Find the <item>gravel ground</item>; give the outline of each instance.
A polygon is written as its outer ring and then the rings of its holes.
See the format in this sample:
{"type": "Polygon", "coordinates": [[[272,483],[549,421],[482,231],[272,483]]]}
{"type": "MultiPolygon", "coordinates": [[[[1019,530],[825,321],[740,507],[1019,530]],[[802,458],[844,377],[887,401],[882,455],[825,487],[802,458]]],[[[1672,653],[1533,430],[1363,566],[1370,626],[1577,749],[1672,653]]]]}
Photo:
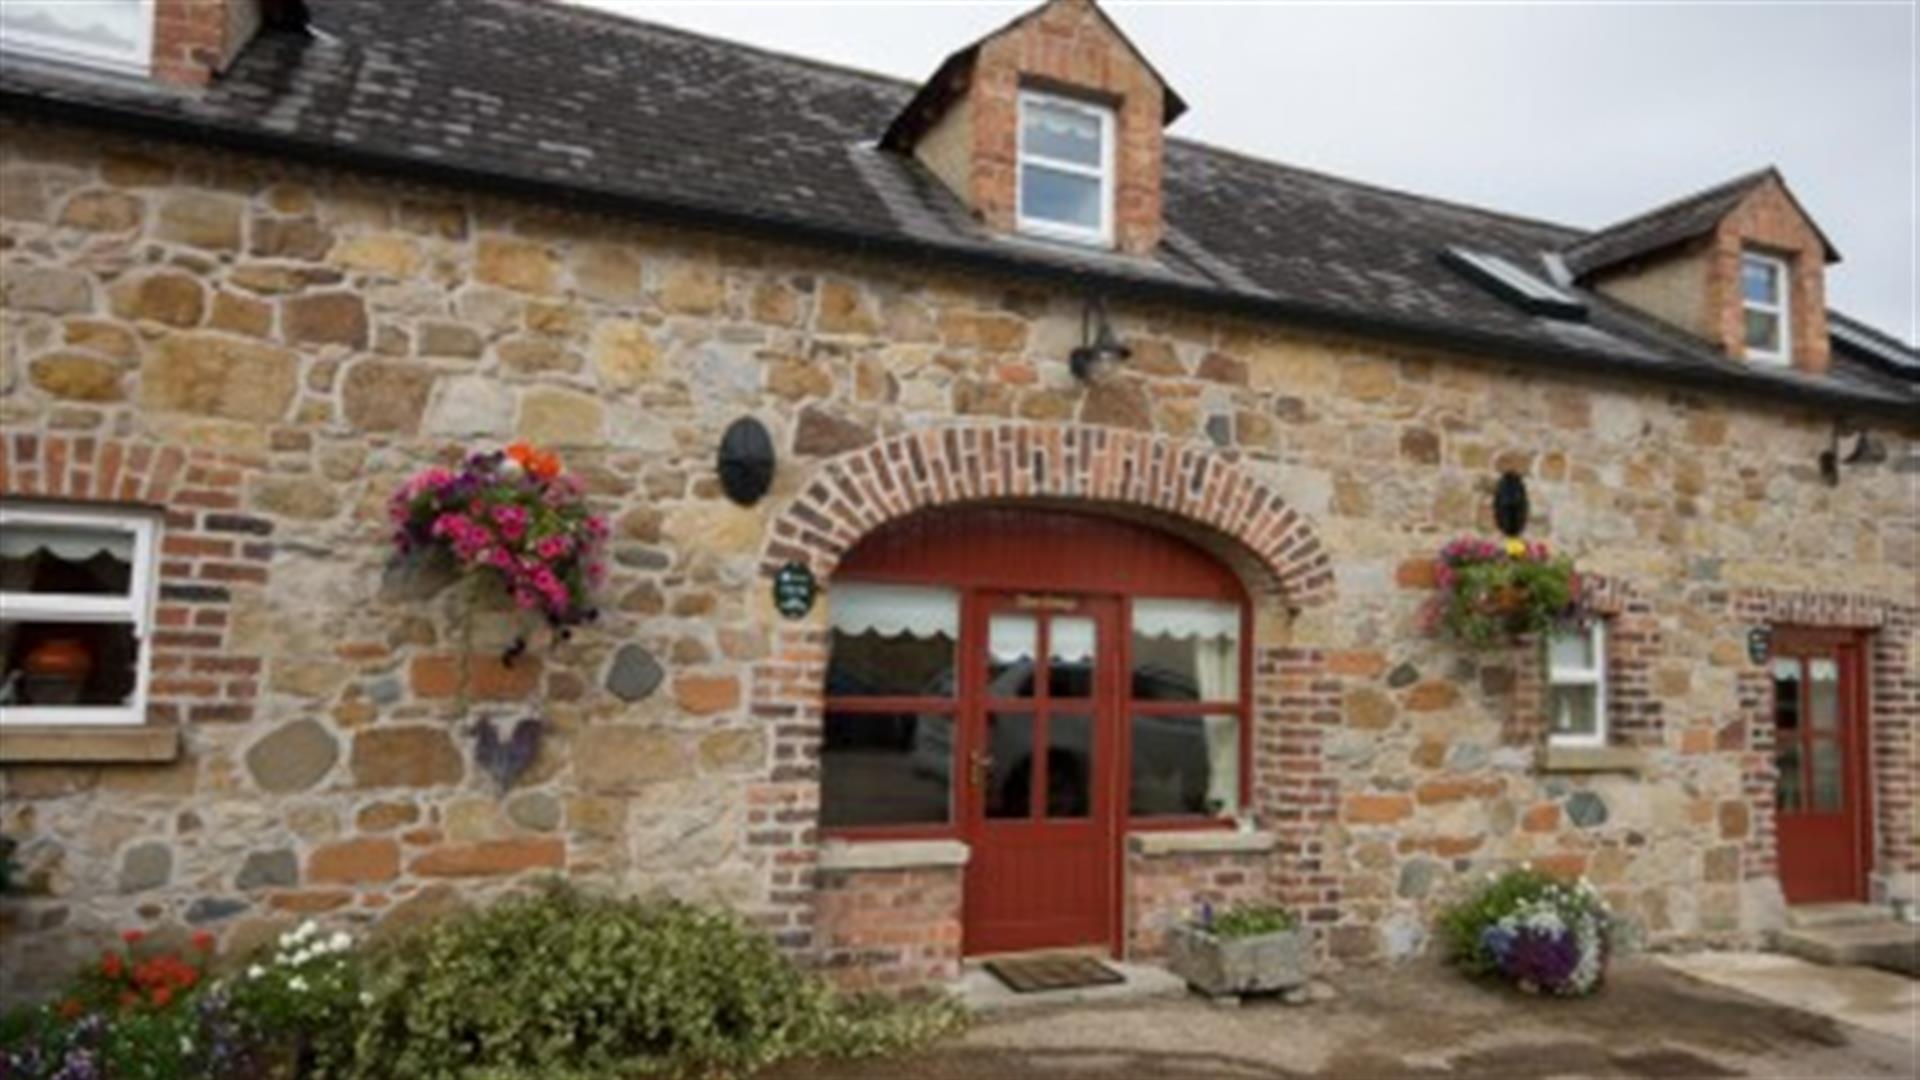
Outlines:
{"type": "Polygon", "coordinates": [[[1616,963],[1601,994],[1583,1001],[1544,1000],[1467,982],[1434,964],[1353,971],[1332,980],[1340,995],[1330,1002],[1296,1008],[1265,1000],[1227,1009],[1193,998],[1024,1011],[979,1022],[967,1034],[916,1057],[865,1063],[816,1063],[785,1066],[766,1075],[769,1080],[1059,1080],[1099,1077],[1132,1080],[1277,1080],[1316,1077],[1392,1080],[1396,1078],[1767,1077],[1829,1080],[1920,1075],[1915,1045],[1703,984],[1646,961],[1616,963]]]}

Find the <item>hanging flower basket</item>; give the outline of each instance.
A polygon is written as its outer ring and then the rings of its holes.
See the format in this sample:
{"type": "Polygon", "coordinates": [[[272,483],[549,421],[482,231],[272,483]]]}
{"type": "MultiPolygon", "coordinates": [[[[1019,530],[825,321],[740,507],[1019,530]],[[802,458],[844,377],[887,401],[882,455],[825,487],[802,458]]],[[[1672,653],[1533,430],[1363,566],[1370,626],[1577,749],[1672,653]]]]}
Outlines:
{"type": "Polygon", "coordinates": [[[1439,591],[1427,613],[1430,628],[1473,648],[1498,647],[1580,616],[1580,579],[1570,559],[1552,554],[1545,543],[1512,538],[1500,540],[1466,536],[1449,542],[1438,553],[1435,575],[1439,591]]]}
{"type": "Polygon", "coordinates": [[[557,455],[517,442],[505,450],[469,454],[460,469],[429,468],[407,480],[389,503],[396,550],[404,556],[436,553],[449,559],[464,575],[497,583],[521,611],[538,614],[559,633],[594,617],[593,590],[605,572],[599,551],[609,532],[605,519],[588,511],[581,483],[563,472],[557,455]]]}

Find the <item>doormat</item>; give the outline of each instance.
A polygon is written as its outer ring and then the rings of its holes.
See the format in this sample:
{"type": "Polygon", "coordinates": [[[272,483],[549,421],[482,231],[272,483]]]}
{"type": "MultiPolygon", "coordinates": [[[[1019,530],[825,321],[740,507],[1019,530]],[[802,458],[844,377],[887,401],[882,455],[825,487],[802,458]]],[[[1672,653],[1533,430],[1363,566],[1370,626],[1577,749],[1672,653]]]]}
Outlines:
{"type": "Polygon", "coordinates": [[[983,966],[1016,993],[1030,993],[1123,983],[1126,977],[1118,971],[1089,957],[1070,955],[1056,955],[990,960],[983,966]]]}

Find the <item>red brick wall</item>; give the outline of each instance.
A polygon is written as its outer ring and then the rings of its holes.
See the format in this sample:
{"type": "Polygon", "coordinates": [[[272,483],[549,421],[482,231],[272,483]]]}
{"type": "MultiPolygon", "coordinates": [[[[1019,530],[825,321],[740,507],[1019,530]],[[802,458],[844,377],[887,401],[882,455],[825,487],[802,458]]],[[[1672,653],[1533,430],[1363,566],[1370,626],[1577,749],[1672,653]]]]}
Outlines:
{"type": "Polygon", "coordinates": [[[1210,904],[1217,911],[1239,904],[1271,901],[1269,870],[1274,862],[1272,854],[1257,852],[1190,852],[1148,855],[1135,851],[1128,854],[1126,869],[1126,926],[1128,959],[1157,959],[1166,953],[1168,930],[1195,917],[1203,904],[1210,904]]]}
{"type": "Polygon", "coordinates": [[[898,870],[831,871],[819,873],[816,906],[819,960],[825,972],[842,988],[850,990],[897,989],[948,983],[960,974],[963,867],[945,867],[898,870]]]}
{"type": "Polygon", "coordinates": [[[159,508],[164,511],[148,707],[148,721],[169,724],[248,721],[260,692],[261,659],[228,639],[234,590],[265,587],[274,548],[272,523],[238,512],[244,476],[264,463],[244,454],[151,445],[103,437],[17,434],[0,438],[0,496],[159,508]]]}
{"type": "Polygon", "coordinates": [[[156,0],[152,56],[152,76],[158,81],[186,85],[204,85],[220,72],[258,25],[260,0],[156,0]]]}

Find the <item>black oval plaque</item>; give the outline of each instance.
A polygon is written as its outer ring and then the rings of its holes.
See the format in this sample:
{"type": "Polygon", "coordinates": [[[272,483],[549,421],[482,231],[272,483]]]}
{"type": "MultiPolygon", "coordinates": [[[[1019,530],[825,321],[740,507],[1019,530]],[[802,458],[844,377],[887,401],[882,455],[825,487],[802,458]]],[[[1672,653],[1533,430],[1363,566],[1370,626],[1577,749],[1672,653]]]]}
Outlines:
{"type": "Polygon", "coordinates": [[[769,490],[775,469],[776,457],[773,442],[765,426],[755,418],[743,417],[733,422],[723,435],[718,454],[718,470],[723,490],[731,500],[742,506],[752,506],[769,490]]]}
{"type": "Polygon", "coordinates": [[[805,616],[812,608],[817,592],[817,584],[811,569],[803,563],[793,561],[785,564],[777,571],[773,581],[773,596],[776,608],[782,615],[790,619],[797,619],[805,616]]]}
{"type": "Polygon", "coordinates": [[[1529,515],[1529,498],[1523,478],[1516,472],[1508,471],[1501,475],[1494,490],[1493,507],[1495,522],[1502,533],[1510,537],[1519,537],[1525,530],[1529,515]]]}

